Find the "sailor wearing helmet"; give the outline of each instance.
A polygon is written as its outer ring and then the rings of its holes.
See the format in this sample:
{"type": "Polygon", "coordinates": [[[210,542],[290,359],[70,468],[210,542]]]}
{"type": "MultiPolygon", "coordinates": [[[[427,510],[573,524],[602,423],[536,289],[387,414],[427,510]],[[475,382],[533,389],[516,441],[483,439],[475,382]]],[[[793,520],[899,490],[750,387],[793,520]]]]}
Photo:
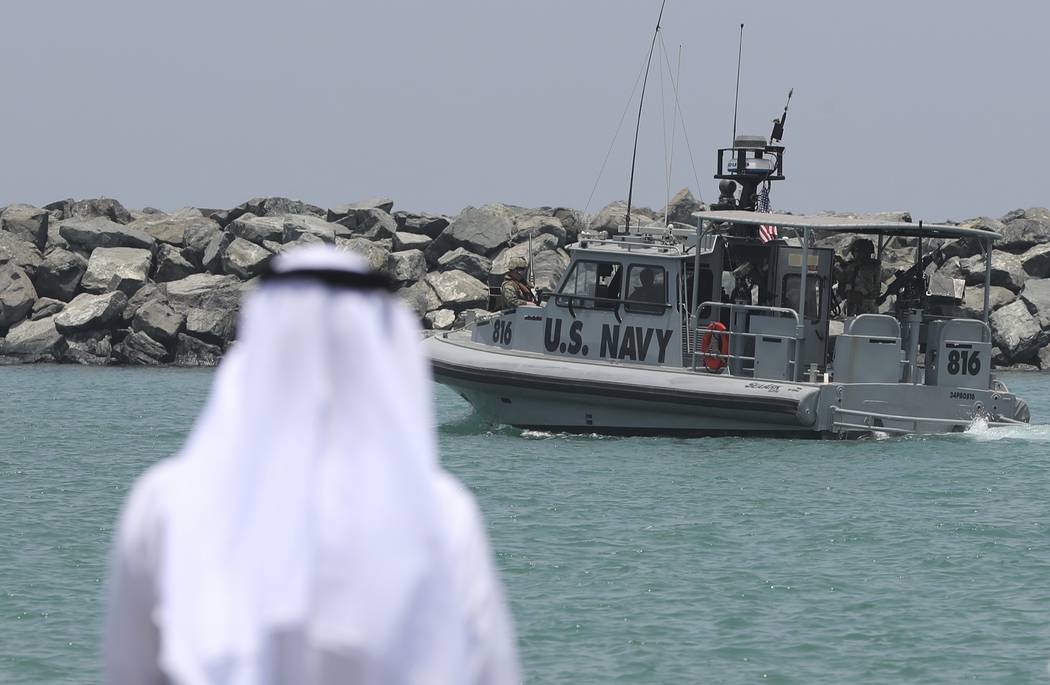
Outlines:
{"type": "Polygon", "coordinates": [[[512,257],[508,263],[508,269],[501,286],[499,309],[509,309],[525,304],[536,303],[537,299],[534,291],[528,280],[528,263],[525,257],[512,257]]]}
{"type": "Polygon", "coordinates": [[[878,261],[874,258],[875,248],[871,240],[864,238],[857,238],[851,244],[849,250],[851,259],[846,262],[840,273],[839,287],[846,306],[846,315],[851,316],[867,313],[878,313],[877,300],[880,288],[880,267],[878,261]]]}

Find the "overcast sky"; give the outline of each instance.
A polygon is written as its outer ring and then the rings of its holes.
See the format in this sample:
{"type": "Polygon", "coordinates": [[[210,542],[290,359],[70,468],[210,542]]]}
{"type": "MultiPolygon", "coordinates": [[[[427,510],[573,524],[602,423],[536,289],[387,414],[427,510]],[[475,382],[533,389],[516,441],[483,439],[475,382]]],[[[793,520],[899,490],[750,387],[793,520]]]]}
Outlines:
{"type": "MultiPolygon", "coordinates": [[[[402,209],[449,212],[491,201],[584,208],[645,58],[660,0],[386,0],[382,2],[222,0],[35,0],[3,3],[0,45],[0,204],[19,201],[40,205],[64,197],[114,196],[130,207],[231,206],[257,195],[286,195],[326,206],[374,195],[391,196],[402,209]]],[[[786,129],[788,179],[773,188],[773,205],[794,211],[906,209],[928,220],[1001,214],[1015,207],[1050,204],[1050,90],[1047,86],[1050,4],[1038,2],[841,2],[711,2],[668,0],[663,29],[666,62],[658,42],[646,98],[636,173],[635,204],[662,207],[666,195],[664,125],[670,138],[674,105],[666,65],[676,69],[681,45],[681,106],[704,200],[715,198],[714,150],[731,139],[738,24],[746,23],[738,130],[767,135],[790,87],[796,88],[786,129]]],[[[636,102],[625,120],[589,209],[626,197],[636,102]]],[[[698,193],[682,129],[678,126],[673,153],[671,192],[686,185],[698,193]]]]}

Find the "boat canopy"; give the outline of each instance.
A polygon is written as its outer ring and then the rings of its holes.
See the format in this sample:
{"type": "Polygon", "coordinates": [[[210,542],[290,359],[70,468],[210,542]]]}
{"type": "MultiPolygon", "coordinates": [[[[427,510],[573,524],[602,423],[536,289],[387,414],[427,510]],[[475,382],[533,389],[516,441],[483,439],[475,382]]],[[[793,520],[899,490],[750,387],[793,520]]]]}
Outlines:
{"type": "Polygon", "coordinates": [[[703,221],[731,223],[756,226],[763,225],[834,232],[931,238],[957,238],[974,237],[985,240],[995,240],[1002,237],[999,233],[984,229],[957,225],[885,221],[833,216],[813,216],[758,212],[739,210],[703,211],[691,214],[703,221]]]}

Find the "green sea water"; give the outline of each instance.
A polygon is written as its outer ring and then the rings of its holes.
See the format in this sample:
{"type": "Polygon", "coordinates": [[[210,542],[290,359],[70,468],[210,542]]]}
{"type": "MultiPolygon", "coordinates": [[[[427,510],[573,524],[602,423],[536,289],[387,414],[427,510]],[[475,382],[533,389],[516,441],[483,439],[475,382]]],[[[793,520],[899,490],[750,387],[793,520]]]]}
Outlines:
{"type": "MultiPolygon", "coordinates": [[[[469,407],[445,388],[436,388],[444,463],[478,495],[512,605],[527,683],[958,683],[1025,683],[1046,681],[1050,642],[1050,375],[1004,374],[1003,379],[1031,403],[1034,426],[1015,429],[976,429],[964,434],[860,442],[572,437],[489,427],[472,417],[469,407]]],[[[0,372],[0,683],[99,683],[99,636],[108,545],[116,513],[135,475],[179,446],[207,394],[211,371],[18,365],[0,372]]]]}

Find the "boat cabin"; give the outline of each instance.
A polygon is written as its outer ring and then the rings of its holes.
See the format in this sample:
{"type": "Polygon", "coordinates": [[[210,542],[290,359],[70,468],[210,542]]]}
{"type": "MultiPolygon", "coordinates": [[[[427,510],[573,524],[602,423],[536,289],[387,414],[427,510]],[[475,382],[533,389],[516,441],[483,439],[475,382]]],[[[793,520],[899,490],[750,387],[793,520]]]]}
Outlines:
{"type": "Polygon", "coordinates": [[[987,323],[990,267],[986,268],[984,317],[980,320],[961,316],[962,283],[932,284],[925,272],[931,238],[977,239],[988,256],[997,233],[967,227],[795,216],[738,210],[698,212],[696,229],[650,227],[612,236],[585,234],[570,250],[572,259],[555,291],[544,295],[539,304],[522,306],[475,323],[473,341],[521,353],[570,357],[604,363],[675,366],[699,372],[774,381],[872,383],[912,383],[989,387],[992,337],[987,323]],[[891,311],[850,316],[839,327],[830,325],[838,310],[834,250],[812,246],[812,231],[870,236],[878,244],[877,259],[892,237],[912,238],[916,249],[915,267],[899,273],[889,286],[897,300],[891,311]]]}

